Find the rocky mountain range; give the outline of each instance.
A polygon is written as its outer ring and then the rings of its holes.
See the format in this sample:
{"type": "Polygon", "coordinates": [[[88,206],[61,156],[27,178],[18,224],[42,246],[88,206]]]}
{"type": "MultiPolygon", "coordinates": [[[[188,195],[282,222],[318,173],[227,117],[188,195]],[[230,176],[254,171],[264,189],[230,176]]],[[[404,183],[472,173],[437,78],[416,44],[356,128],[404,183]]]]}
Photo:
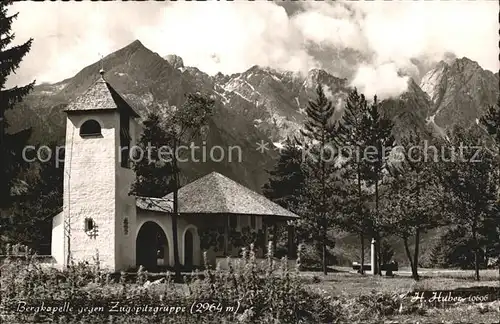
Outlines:
{"type": "MultiPolygon", "coordinates": [[[[127,46],[109,55],[102,60],[84,68],[73,77],[53,84],[44,84],[36,86],[33,92],[15,109],[6,114],[12,131],[32,126],[34,132],[30,142],[46,145],[49,141],[64,145],[65,117],[64,108],[73,99],[84,92],[96,79],[102,63],[106,71],[105,78],[143,117],[147,112],[181,106],[187,93],[200,92],[213,96],[216,101],[215,112],[208,125],[209,130],[205,139],[207,147],[218,145],[223,147],[240,146],[242,153],[241,161],[206,162],[202,163],[188,162],[183,166],[187,182],[212,171],[218,171],[257,191],[267,179],[266,169],[270,169],[277,154],[275,148],[287,135],[296,134],[303,124],[307,102],[315,97],[315,89],[318,83],[322,84],[328,97],[336,105],[339,117],[350,87],[347,79],[339,78],[324,70],[314,68],[306,76],[255,65],[243,73],[211,76],[196,68],[184,66],[182,59],[174,54],[162,57],[143,46],[140,41],[135,41],[127,46]],[[262,154],[256,150],[256,143],[262,140],[269,142],[269,150],[262,154]]],[[[488,106],[494,104],[499,94],[499,75],[483,69],[476,63],[465,57],[446,62],[442,61],[417,78],[409,78],[407,91],[397,98],[382,101],[384,113],[394,120],[396,137],[412,129],[424,129],[439,136],[455,124],[468,125],[483,113],[488,106]]]]}

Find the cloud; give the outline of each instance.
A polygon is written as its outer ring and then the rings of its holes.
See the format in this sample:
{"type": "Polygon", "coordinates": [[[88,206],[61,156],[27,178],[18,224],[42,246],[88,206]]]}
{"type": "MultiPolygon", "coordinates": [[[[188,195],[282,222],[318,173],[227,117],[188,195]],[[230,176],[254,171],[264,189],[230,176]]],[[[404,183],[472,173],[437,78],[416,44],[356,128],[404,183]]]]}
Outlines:
{"type": "Polygon", "coordinates": [[[347,77],[364,92],[390,96],[404,91],[408,75],[418,78],[432,64],[452,54],[459,57],[466,56],[478,62],[482,67],[496,72],[500,67],[498,61],[498,42],[497,4],[489,1],[377,2],[318,2],[314,1],[280,4],[266,1],[244,2],[119,2],[44,3],[20,2],[12,6],[12,12],[21,12],[13,28],[20,43],[32,36],[35,40],[32,50],[24,60],[17,74],[8,80],[12,84],[28,82],[32,80],[55,82],[72,76],[84,67],[98,60],[100,56],[120,48],[139,38],[144,45],[163,56],[176,54],[182,57],[186,66],[195,66],[210,74],[222,72],[227,74],[241,72],[256,64],[273,68],[304,72],[312,68],[322,67],[342,77],[347,77]]]}
{"type": "Polygon", "coordinates": [[[363,65],[359,67],[351,84],[361,90],[367,98],[371,98],[376,95],[381,99],[384,99],[399,95],[407,89],[408,81],[409,77],[398,74],[398,69],[396,63],[385,63],[377,66],[363,65]]]}
{"type": "Polygon", "coordinates": [[[86,66],[97,61],[100,57],[120,48],[135,40],[134,30],[136,24],[140,26],[148,24],[155,25],[158,8],[164,4],[152,2],[144,6],[139,6],[135,3],[129,2],[113,2],[109,3],[89,2],[72,3],[64,2],[34,2],[22,1],[9,7],[9,13],[20,13],[12,26],[16,37],[14,43],[19,44],[26,41],[30,38],[34,39],[32,48],[25,58],[16,74],[9,79],[10,84],[28,83],[36,79],[37,83],[46,82],[56,82],[74,75],[86,66]]]}
{"type": "Polygon", "coordinates": [[[381,96],[395,96],[406,90],[408,75],[417,78],[421,77],[422,65],[429,66],[438,61],[454,56],[461,57],[465,56],[478,62],[482,67],[497,72],[500,68],[498,57],[498,24],[496,14],[498,5],[492,2],[439,1],[401,2],[363,2],[338,3],[318,2],[309,2],[305,11],[293,18],[306,39],[327,46],[353,49],[362,53],[364,60],[359,60],[352,80],[354,85],[367,94],[377,93],[381,96]],[[415,58],[420,62],[420,66],[415,65],[415,58]]]}
{"type": "Polygon", "coordinates": [[[303,45],[300,32],[293,26],[284,8],[268,2],[236,3],[221,2],[217,3],[190,3],[178,2],[162,9],[161,22],[154,28],[148,26],[138,29],[136,36],[143,42],[146,47],[154,48],[160,53],[174,53],[182,57],[187,66],[195,66],[210,74],[221,72],[226,74],[244,71],[253,65],[260,65],[295,71],[306,72],[312,67],[318,64],[303,45]]]}

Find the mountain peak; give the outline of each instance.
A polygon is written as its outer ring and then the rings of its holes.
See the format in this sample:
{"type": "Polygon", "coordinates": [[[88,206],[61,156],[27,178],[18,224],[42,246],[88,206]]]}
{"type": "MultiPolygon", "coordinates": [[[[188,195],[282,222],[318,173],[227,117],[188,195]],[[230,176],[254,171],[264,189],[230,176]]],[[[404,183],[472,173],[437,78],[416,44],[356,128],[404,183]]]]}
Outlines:
{"type": "Polygon", "coordinates": [[[123,48],[137,49],[140,48],[145,48],[145,46],[140,42],[141,41],[137,39],[135,40],[128,45],[123,48]]]}
{"type": "Polygon", "coordinates": [[[116,51],[108,55],[108,57],[117,56],[128,55],[132,53],[134,53],[138,51],[145,52],[152,52],[142,44],[139,40],[136,40],[120,49],[116,50],[116,51]]]}
{"type": "Polygon", "coordinates": [[[469,70],[474,71],[479,70],[483,70],[479,64],[478,63],[478,62],[472,60],[466,57],[461,57],[463,58],[457,58],[450,67],[455,68],[461,71],[464,70],[469,70]]]}
{"type": "Polygon", "coordinates": [[[255,73],[257,74],[262,73],[266,73],[277,74],[278,72],[278,71],[272,68],[258,65],[254,65],[251,67],[242,74],[246,74],[255,73]]]}
{"type": "Polygon", "coordinates": [[[458,58],[453,58],[446,59],[439,61],[431,71],[441,70],[445,68],[453,68],[464,69],[466,68],[475,70],[479,69],[483,70],[482,69],[478,62],[472,60],[467,57],[458,58]]]}
{"type": "Polygon", "coordinates": [[[184,68],[184,65],[182,57],[179,56],[174,54],[170,54],[164,57],[164,59],[170,63],[173,67],[177,69],[181,69],[184,68]]]}

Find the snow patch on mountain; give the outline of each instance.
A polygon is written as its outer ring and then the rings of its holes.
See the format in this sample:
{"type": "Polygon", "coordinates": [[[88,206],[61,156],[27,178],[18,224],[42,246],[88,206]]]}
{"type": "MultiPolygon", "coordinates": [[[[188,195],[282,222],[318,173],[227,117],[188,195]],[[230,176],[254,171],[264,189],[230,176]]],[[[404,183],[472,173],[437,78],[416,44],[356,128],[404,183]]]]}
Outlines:
{"type": "Polygon", "coordinates": [[[239,75],[235,78],[231,79],[228,83],[223,86],[223,89],[228,92],[233,92],[247,101],[252,102],[251,98],[249,98],[248,93],[251,96],[258,95],[262,95],[257,91],[256,91],[254,87],[239,75]],[[241,93],[244,92],[245,94],[241,93]]]}
{"type": "Polygon", "coordinates": [[[271,73],[270,74],[270,75],[275,81],[280,82],[282,81],[275,75],[271,73]]]}
{"type": "Polygon", "coordinates": [[[277,149],[281,151],[281,150],[285,148],[285,146],[280,142],[273,142],[273,144],[277,149]]]}
{"type": "Polygon", "coordinates": [[[243,95],[239,92],[235,90],[232,90],[232,94],[233,93],[239,96],[245,100],[249,102],[251,102],[251,100],[243,95]]]}
{"type": "Polygon", "coordinates": [[[222,98],[222,102],[225,104],[227,104],[231,101],[224,95],[226,94],[219,92],[218,91],[214,89],[213,91],[220,97],[222,98]]]}
{"type": "Polygon", "coordinates": [[[431,102],[435,104],[439,94],[439,88],[445,74],[446,69],[448,64],[441,62],[436,68],[426,73],[421,80],[420,84],[420,88],[428,95],[431,100],[431,102]]]}
{"type": "Polygon", "coordinates": [[[428,125],[432,127],[435,131],[438,134],[442,137],[448,140],[450,139],[446,133],[445,129],[436,124],[435,119],[437,112],[434,114],[426,118],[426,125],[428,125]]]}

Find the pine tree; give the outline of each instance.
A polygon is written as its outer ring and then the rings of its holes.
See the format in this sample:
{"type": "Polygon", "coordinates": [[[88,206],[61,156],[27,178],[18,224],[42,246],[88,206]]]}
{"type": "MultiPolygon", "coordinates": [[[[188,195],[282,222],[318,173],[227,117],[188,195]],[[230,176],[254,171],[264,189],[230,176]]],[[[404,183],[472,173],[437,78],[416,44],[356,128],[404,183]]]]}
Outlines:
{"type": "Polygon", "coordinates": [[[164,197],[167,193],[171,191],[172,179],[173,171],[171,163],[172,159],[171,152],[162,150],[160,156],[160,147],[166,148],[168,137],[165,127],[162,122],[158,113],[150,113],[143,122],[144,128],[137,145],[143,152],[147,152],[147,156],[137,161],[133,161],[132,167],[136,175],[136,179],[131,188],[131,193],[137,196],[159,198],[164,197]]]}
{"type": "MultiPolygon", "coordinates": [[[[269,178],[268,182],[264,184],[262,189],[264,196],[283,207],[293,212],[298,213],[298,207],[301,200],[305,181],[305,175],[302,166],[302,151],[297,147],[298,141],[287,138],[285,144],[280,153],[279,158],[275,165],[273,170],[267,171],[269,178]]],[[[281,232],[278,228],[278,224],[274,223],[272,225],[273,241],[273,250],[276,251],[276,246],[281,232]]]]}
{"type": "Polygon", "coordinates": [[[484,227],[488,225],[490,220],[498,219],[497,184],[498,180],[495,171],[497,167],[496,157],[482,146],[477,134],[470,130],[465,130],[457,127],[451,139],[449,151],[454,160],[447,162],[443,169],[445,173],[443,177],[443,183],[452,196],[452,206],[454,214],[453,222],[467,231],[472,237],[476,280],[479,280],[480,253],[482,242],[488,242],[481,237],[482,232],[492,230],[484,227]]]}
{"type": "MultiPolygon", "coordinates": [[[[497,170],[497,174],[499,181],[500,179],[500,95],[495,106],[490,106],[485,115],[480,119],[481,123],[485,126],[488,132],[494,139],[496,144],[497,170]]],[[[499,277],[500,275],[500,217],[493,219],[487,220],[490,231],[487,235],[492,243],[488,250],[488,253],[497,258],[499,277]]],[[[495,208],[500,215],[500,182],[497,184],[497,202],[495,208]]]]}
{"type": "Polygon", "coordinates": [[[305,175],[302,166],[302,153],[297,146],[297,141],[293,141],[288,137],[280,154],[279,158],[273,170],[267,171],[269,175],[269,180],[263,187],[263,193],[266,197],[285,208],[293,211],[299,203],[300,196],[305,180],[305,175]]]}
{"type": "MultiPolygon", "coordinates": [[[[56,156],[43,157],[51,159],[46,162],[42,162],[38,161],[34,163],[30,173],[30,177],[26,176],[24,179],[29,185],[27,192],[13,204],[11,210],[13,217],[13,222],[10,224],[5,224],[9,227],[5,232],[8,236],[10,242],[18,242],[28,246],[41,254],[50,255],[50,241],[52,229],[52,217],[62,211],[63,199],[63,168],[56,164],[56,156]],[[31,230],[26,231],[27,227],[31,230]]],[[[56,152],[57,143],[50,143],[48,146],[52,152],[56,152]]],[[[59,156],[59,161],[64,160],[64,157],[59,156]]]]}
{"type": "Polygon", "coordinates": [[[368,104],[363,94],[359,94],[355,88],[349,95],[346,101],[341,125],[343,148],[348,150],[348,162],[345,166],[348,170],[347,175],[350,181],[348,187],[350,201],[345,204],[342,222],[343,227],[348,231],[359,235],[361,248],[361,260],[360,273],[364,274],[364,264],[365,236],[370,229],[369,214],[367,206],[367,200],[368,196],[364,187],[364,183],[366,176],[364,172],[365,168],[365,162],[361,157],[360,153],[364,151],[366,145],[363,130],[363,121],[364,117],[368,112],[368,104]]]}
{"type": "Polygon", "coordinates": [[[485,115],[480,118],[481,123],[485,126],[489,134],[493,136],[496,141],[497,145],[500,145],[500,95],[495,106],[490,106],[485,115]]]}
{"type": "Polygon", "coordinates": [[[7,130],[9,126],[5,116],[6,111],[14,109],[19,102],[33,89],[34,82],[21,87],[6,88],[6,83],[9,75],[17,70],[25,55],[29,52],[33,40],[31,39],[21,45],[9,47],[8,46],[14,39],[14,34],[11,30],[12,23],[18,14],[8,15],[7,9],[14,2],[10,0],[0,2],[0,102],[0,212],[13,204],[15,198],[12,193],[12,189],[16,184],[16,179],[19,174],[27,165],[23,160],[21,153],[31,134],[31,129],[27,129],[16,133],[8,133],[7,130]]]}
{"type": "Polygon", "coordinates": [[[323,273],[327,275],[327,246],[332,244],[328,237],[328,231],[334,222],[334,213],[338,213],[341,196],[341,188],[338,162],[340,141],[340,128],[333,118],[335,109],[332,103],[326,98],[322,86],[318,85],[316,93],[317,97],[316,101],[309,101],[307,109],[307,119],[301,132],[305,139],[302,144],[303,160],[307,176],[305,185],[306,189],[304,194],[305,202],[303,206],[303,218],[300,222],[309,222],[303,226],[315,231],[311,236],[320,243],[321,248],[323,273]]]}
{"type": "Polygon", "coordinates": [[[380,183],[383,178],[383,174],[387,169],[387,164],[388,158],[395,144],[395,140],[392,134],[393,128],[393,122],[389,119],[385,118],[381,115],[379,103],[375,95],[373,102],[368,109],[368,113],[363,116],[362,127],[362,136],[365,140],[365,150],[363,156],[366,177],[368,185],[374,186],[375,209],[372,218],[372,236],[376,241],[376,248],[379,262],[377,272],[381,274],[380,268],[381,264],[380,251],[380,242],[381,236],[380,229],[378,225],[379,219],[379,207],[380,203],[379,194],[379,189],[380,183]]]}

